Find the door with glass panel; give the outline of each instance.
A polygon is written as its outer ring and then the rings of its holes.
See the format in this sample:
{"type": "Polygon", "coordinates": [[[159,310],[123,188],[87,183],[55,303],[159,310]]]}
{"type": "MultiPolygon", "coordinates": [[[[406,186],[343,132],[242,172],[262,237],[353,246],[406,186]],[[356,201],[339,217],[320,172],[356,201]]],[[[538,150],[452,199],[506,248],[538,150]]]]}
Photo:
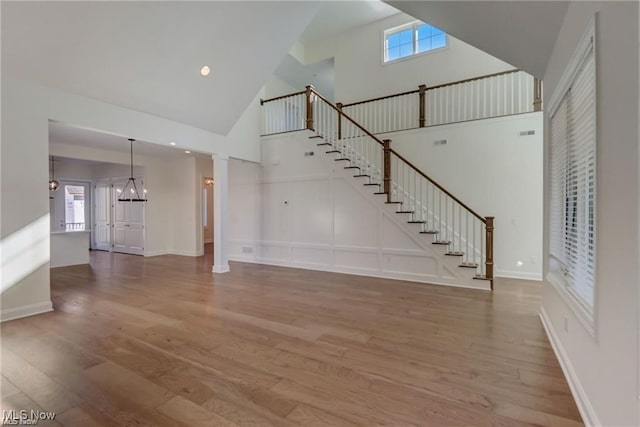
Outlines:
{"type": "Polygon", "coordinates": [[[90,197],[91,184],[87,182],[81,182],[61,180],[58,190],[53,195],[53,212],[52,231],[64,232],[77,231],[86,231],[90,229],[91,220],[90,197]]]}
{"type": "MultiPolygon", "coordinates": [[[[120,201],[119,198],[126,183],[126,181],[114,183],[113,187],[112,198],[114,206],[113,213],[113,251],[130,254],[143,255],[144,251],[144,202],[140,202],[120,201]]],[[[139,177],[136,181],[144,184],[139,177]]]]}
{"type": "Polygon", "coordinates": [[[112,208],[111,197],[111,184],[108,182],[98,182],[94,187],[94,222],[93,233],[94,249],[107,251],[111,250],[111,212],[112,208]]]}

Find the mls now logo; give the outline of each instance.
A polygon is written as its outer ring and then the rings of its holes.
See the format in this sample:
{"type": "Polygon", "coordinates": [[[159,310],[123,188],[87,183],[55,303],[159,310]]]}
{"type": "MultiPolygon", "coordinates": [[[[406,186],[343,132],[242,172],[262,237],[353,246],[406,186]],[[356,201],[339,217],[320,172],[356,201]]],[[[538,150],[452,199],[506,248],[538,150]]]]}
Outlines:
{"type": "Polygon", "coordinates": [[[32,410],[2,410],[2,425],[37,425],[39,421],[48,420],[54,420],[56,415],[54,412],[47,412],[32,410]]]}

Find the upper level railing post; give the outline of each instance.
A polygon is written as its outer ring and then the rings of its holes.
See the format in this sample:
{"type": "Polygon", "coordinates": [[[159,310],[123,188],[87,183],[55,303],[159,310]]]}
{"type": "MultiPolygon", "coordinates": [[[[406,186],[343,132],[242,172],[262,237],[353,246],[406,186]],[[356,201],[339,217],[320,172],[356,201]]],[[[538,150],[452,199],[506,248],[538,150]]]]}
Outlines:
{"type": "Polygon", "coordinates": [[[383,192],[385,192],[387,196],[387,201],[390,202],[391,200],[391,148],[390,146],[391,140],[386,138],[383,142],[383,192]]]}
{"type": "Polygon", "coordinates": [[[312,95],[313,97],[312,85],[308,85],[306,88],[306,129],[310,130],[314,130],[313,110],[312,95]]]}
{"type": "Polygon", "coordinates": [[[485,217],[486,237],[486,259],[485,264],[486,268],[486,272],[485,274],[486,278],[491,280],[491,288],[493,291],[493,281],[494,273],[493,269],[494,265],[493,258],[493,251],[494,217],[485,217]]]}
{"type": "Polygon", "coordinates": [[[542,81],[536,78],[534,78],[534,83],[533,87],[534,93],[533,99],[534,99],[533,103],[534,111],[541,111],[542,109],[542,81]]]}
{"type": "Polygon", "coordinates": [[[419,86],[419,127],[425,127],[426,123],[426,89],[428,88],[423,84],[419,86]]]}
{"type": "Polygon", "coordinates": [[[343,104],[338,102],[337,104],[336,102],[336,106],[338,110],[337,119],[337,136],[338,140],[342,139],[342,112],[343,104]]]}

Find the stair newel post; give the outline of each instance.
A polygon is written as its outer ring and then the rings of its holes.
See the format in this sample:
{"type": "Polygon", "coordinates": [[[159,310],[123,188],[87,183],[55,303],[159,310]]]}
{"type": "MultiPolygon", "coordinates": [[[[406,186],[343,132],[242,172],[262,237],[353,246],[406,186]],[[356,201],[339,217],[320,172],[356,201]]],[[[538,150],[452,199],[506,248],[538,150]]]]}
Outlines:
{"type": "Polygon", "coordinates": [[[491,288],[493,291],[493,281],[494,273],[493,269],[494,265],[493,258],[494,221],[494,217],[485,217],[486,239],[485,238],[486,245],[486,259],[485,264],[486,268],[486,272],[485,274],[487,279],[491,280],[491,288]]]}
{"type": "Polygon", "coordinates": [[[391,140],[386,138],[383,142],[383,190],[387,196],[387,202],[391,202],[391,150],[390,146],[391,140]]]}
{"type": "Polygon", "coordinates": [[[421,128],[425,127],[426,123],[426,89],[428,88],[423,84],[419,86],[419,127],[421,128]]]}
{"type": "Polygon", "coordinates": [[[342,112],[343,104],[339,102],[335,104],[338,110],[337,121],[337,138],[338,140],[342,139],[342,112]]]}
{"type": "Polygon", "coordinates": [[[313,94],[313,86],[309,85],[306,88],[306,129],[314,131],[313,108],[312,98],[313,94]]]}
{"type": "Polygon", "coordinates": [[[533,91],[534,91],[533,96],[534,101],[533,102],[534,111],[541,111],[542,109],[542,81],[537,78],[534,78],[533,91]]]}

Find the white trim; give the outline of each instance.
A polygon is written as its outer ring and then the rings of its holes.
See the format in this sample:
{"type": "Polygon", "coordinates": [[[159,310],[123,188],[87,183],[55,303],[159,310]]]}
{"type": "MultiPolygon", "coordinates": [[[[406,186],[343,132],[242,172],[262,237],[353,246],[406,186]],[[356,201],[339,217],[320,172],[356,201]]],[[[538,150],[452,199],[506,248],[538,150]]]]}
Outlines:
{"type": "Polygon", "coordinates": [[[545,279],[549,283],[556,292],[570,308],[580,323],[585,329],[594,339],[597,343],[598,340],[595,317],[595,313],[590,313],[584,305],[572,291],[568,287],[564,278],[553,272],[549,271],[545,279]]]}
{"type": "Polygon", "coordinates": [[[449,47],[449,36],[446,32],[435,26],[429,23],[417,20],[388,29],[382,31],[382,65],[393,63],[425,54],[433,53],[448,49],[449,47]],[[413,44],[413,54],[390,60],[387,59],[387,55],[388,51],[387,46],[387,38],[391,35],[407,30],[408,29],[412,29],[413,44]],[[418,45],[417,32],[417,28],[423,25],[428,25],[442,32],[445,38],[445,44],[441,47],[429,49],[421,52],[417,52],[418,45]]]}
{"type": "Polygon", "coordinates": [[[549,117],[553,116],[561,101],[573,82],[582,64],[589,53],[593,50],[595,56],[596,51],[595,32],[595,16],[590,20],[578,46],[577,47],[571,59],[565,69],[562,76],[555,89],[546,108],[549,117]]]}
{"type": "Polygon", "coordinates": [[[494,275],[495,277],[506,278],[529,280],[542,281],[543,277],[542,273],[524,272],[516,271],[502,270],[496,269],[494,275]]]}
{"type": "Polygon", "coordinates": [[[570,360],[563,347],[561,342],[554,329],[551,322],[546,313],[545,308],[541,306],[540,317],[542,324],[567,381],[579,411],[586,426],[598,426],[602,425],[599,420],[595,411],[585,391],[579,378],[576,373],[570,360]]]}
{"type": "Polygon", "coordinates": [[[230,268],[228,264],[224,264],[226,265],[214,265],[212,268],[212,273],[226,273],[230,271],[230,268]]]}
{"type": "Polygon", "coordinates": [[[162,250],[158,251],[145,251],[143,255],[145,257],[151,257],[165,255],[170,255],[171,253],[171,251],[165,250],[162,250]]]}
{"type": "Polygon", "coordinates": [[[472,286],[468,284],[444,281],[440,280],[436,277],[412,273],[404,273],[382,270],[377,270],[353,267],[335,266],[321,264],[299,263],[293,263],[281,260],[266,258],[262,258],[248,259],[240,256],[230,255],[229,259],[230,261],[272,266],[332,273],[353,275],[363,277],[370,277],[405,282],[419,283],[428,285],[453,287],[483,291],[490,291],[490,282],[487,280],[470,279],[472,284],[477,282],[478,286],[472,286]]]}
{"type": "Polygon", "coordinates": [[[148,257],[160,256],[165,255],[173,255],[182,256],[195,257],[202,256],[204,253],[201,251],[195,250],[197,251],[192,251],[170,250],[161,250],[157,251],[145,251],[143,256],[148,257]]]}
{"type": "Polygon", "coordinates": [[[41,303],[30,304],[14,308],[3,310],[0,311],[0,322],[3,322],[22,318],[40,314],[53,311],[52,301],[39,302],[41,303]]]}

